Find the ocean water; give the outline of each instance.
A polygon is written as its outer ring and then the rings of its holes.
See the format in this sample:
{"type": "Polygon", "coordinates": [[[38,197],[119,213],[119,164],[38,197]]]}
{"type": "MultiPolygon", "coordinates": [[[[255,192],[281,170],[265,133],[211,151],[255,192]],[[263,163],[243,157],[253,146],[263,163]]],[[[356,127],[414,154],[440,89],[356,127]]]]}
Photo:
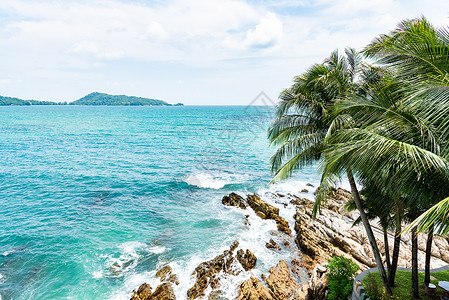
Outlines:
{"type": "MultiPolygon", "coordinates": [[[[182,283],[174,288],[179,299],[185,299],[187,290],[195,282],[190,275],[198,263],[218,255],[236,239],[242,248],[249,248],[259,259],[254,275],[259,275],[287,256],[266,249],[264,245],[276,227],[273,221],[262,221],[251,212],[222,206],[222,196],[234,192],[244,194],[257,192],[264,197],[270,191],[299,192],[307,183],[318,184],[319,177],[314,166],[300,170],[293,179],[278,185],[267,185],[270,180],[269,158],[274,151],[266,141],[266,130],[273,116],[273,107],[254,106],[116,107],[33,106],[29,107],[0,107],[0,299],[129,299],[132,290],[145,281],[156,287],[155,270],[169,262],[182,283]],[[250,215],[251,227],[242,225],[245,213],[250,215]]],[[[245,272],[239,278],[223,280],[223,289],[231,299],[235,294],[235,285],[250,274],[245,272]]],[[[281,208],[281,215],[291,222],[294,212],[281,208]]]]}

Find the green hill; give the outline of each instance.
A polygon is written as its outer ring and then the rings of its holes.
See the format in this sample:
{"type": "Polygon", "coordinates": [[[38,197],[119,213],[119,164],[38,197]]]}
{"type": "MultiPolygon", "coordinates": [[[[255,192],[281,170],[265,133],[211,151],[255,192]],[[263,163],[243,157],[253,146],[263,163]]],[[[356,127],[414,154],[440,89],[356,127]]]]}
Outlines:
{"type": "Polygon", "coordinates": [[[24,100],[17,98],[0,96],[0,106],[15,105],[21,106],[30,105],[58,105],[59,103],[47,101],[29,100],[24,100]]]}
{"type": "MultiPolygon", "coordinates": [[[[94,92],[89,94],[86,96],[70,103],[70,105],[95,105],[118,106],[173,106],[165,101],[159,100],[133,96],[119,95],[111,95],[103,93],[94,92]]],[[[175,105],[183,105],[179,103],[175,105]]]]}
{"type": "Polygon", "coordinates": [[[173,104],[173,105],[161,100],[140,97],[121,95],[111,95],[103,93],[94,92],[87,95],[77,100],[70,103],[65,102],[61,103],[48,101],[28,100],[18,99],[20,98],[8,97],[0,96],[0,106],[7,106],[12,105],[16,106],[43,105],[81,105],[104,106],[183,106],[182,103],[173,104]]]}

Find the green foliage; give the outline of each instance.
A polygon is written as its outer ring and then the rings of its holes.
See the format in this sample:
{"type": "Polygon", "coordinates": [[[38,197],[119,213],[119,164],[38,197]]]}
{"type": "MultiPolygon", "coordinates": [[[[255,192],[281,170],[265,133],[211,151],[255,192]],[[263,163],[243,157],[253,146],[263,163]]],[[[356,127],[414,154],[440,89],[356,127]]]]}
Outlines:
{"type": "Polygon", "coordinates": [[[17,106],[21,106],[40,105],[59,105],[59,103],[47,101],[29,100],[24,100],[17,98],[0,96],[0,106],[8,106],[12,105],[17,106]]]}
{"type": "Polygon", "coordinates": [[[329,292],[328,299],[333,300],[347,299],[351,295],[352,291],[353,281],[354,276],[358,269],[358,266],[350,259],[345,258],[342,256],[335,256],[329,260],[329,264],[326,266],[328,270],[326,274],[328,281],[329,292]]]}
{"type": "MultiPolygon", "coordinates": [[[[410,300],[414,299],[411,293],[411,271],[400,271],[398,270],[396,274],[395,287],[392,287],[393,295],[389,298],[385,294],[382,288],[378,290],[377,298],[372,298],[370,294],[371,299],[390,299],[410,300]]],[[[449,269],[448,271],[436,272],[431,273],[432,276],[436,278],[436,280],[430,280],[437,286],[436,295],[438,296],[442,294],[442,290],[438,286],[438,281],[449,281],[449,269]]],[[[420,299],[428,300],[437,299],[433,296],[429,296],[424,293],[424,288],[420,288],[419,291],[420,299]]],[[[370,280],[376,281],[378,287],[381,287],[381,281],[380,277],[377,271],[370,274],[373,278],[370,280]]],[[[362,283],[366,291],[368,292],[370,279],[368,275],[363,279],[362,283]]],[[[420,287],[424,286],[424,275],[423,271],[418,273],[420,287]]]]}
{"type": "MultiPolygon", "coordinates": [[[[72,105],[95,105],[118,106],[172,106],[164,101],[153,99],[132,96],[120,95],[111,95],[103,93],[94,92],[89,94],[84,97],[77,100],[69,104],[72,105]]],[[[177,106],[178,106],[183,104],[178,103],[177,106]]]]}

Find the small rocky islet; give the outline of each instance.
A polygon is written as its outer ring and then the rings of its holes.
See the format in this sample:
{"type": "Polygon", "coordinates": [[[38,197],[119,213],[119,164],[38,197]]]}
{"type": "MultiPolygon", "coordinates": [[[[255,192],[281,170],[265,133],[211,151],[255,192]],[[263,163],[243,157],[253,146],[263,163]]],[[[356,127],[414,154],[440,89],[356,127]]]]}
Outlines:
{"type": "MultiPolygon", "coordinates": [[[[273,251],[292,251],[295,257],[290,261],[281,260],[266,273],[259,277],[250,273],[249,279],[242,281],[237,288],[237,300],[311,299],[324,300],[328,294],[325,265],[332,256],[339,255],[352,259],[359,267],[359,272],[375,266],[375,262],[363,226],[353,224],[359,216],[357,211],[345,212],[344,205],[351,197],[351,193],[343,188],[333,189],[331,195],[323,205],[316,219],[312,219],[313,201],[291,194],[271,193],[271,197],[277,205],[294,208],[296,212],[293,216],[294,224],[293,232],[287,220],[279,214],[279,208],[262,200],[257,194],[251,194],[244,197],[235,193],[224,196],[222,200],[223,205],[245,210],[252,209],[258,217],[268,221],[275,221],[279,232],[276,236],[278,243],[271,238],[266,242],[265,247],[273,251]],[[306,269],[307,280],[300,279],[306,269]],[[295,245],[290,244],[293,239],[295,245]]],[[[210,260],[200,263],[191,275],[196,280],[183,299],[196,299],[223,300],[227,299],[221,289],[221,280],[238,275],[242,272],[250,272],[257,265],[257,257],[248,249],[238,249],[240,242],[234,241],[227,250],[210,260]]],[[[160,280],[160,284],[153,290],[149,284],[143,283],[132,293],[131,300],[176,300],[173,286],[179,284],[178,276],[172,272],[172,268],[167,265],[157,271],[156,275],[160,280]]],[[[435,268],[449,263],[449,241],[436,237],[433,242],[432,260],[431,267],[435,268]]],[[[409,235],[403,234],[401,238],[401,250],[398,266],[411,268],[411,240],[409,235]]],[[[385,260],[385,248],[382,230],[372,221],[373,229],[381,252],[385,260]]],[[[426,240],[423,236],[419,241],[419,268],[424,268],[426,240]]],[[[245,215],[244,226],[252,226],[245,215]]],[[[389,233],[390,245],[393,245],[393,234],[389,233]]]]}

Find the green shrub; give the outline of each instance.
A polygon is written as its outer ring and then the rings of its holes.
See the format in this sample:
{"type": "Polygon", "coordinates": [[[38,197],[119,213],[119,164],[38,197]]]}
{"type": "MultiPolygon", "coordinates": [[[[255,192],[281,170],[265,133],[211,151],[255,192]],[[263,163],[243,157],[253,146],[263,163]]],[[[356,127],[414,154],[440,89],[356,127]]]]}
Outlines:
{"type": "Polygon", "coordinates": [[[351,259],[344,258],[343,256],[335,256],[329,260],[329,264],[327,265],[328,273],[326,274],[328,281],[329,292],[328,299],[331,300],[345,300],[352,295],[353,280],[355,274],[359,268],[351,259]]]}

